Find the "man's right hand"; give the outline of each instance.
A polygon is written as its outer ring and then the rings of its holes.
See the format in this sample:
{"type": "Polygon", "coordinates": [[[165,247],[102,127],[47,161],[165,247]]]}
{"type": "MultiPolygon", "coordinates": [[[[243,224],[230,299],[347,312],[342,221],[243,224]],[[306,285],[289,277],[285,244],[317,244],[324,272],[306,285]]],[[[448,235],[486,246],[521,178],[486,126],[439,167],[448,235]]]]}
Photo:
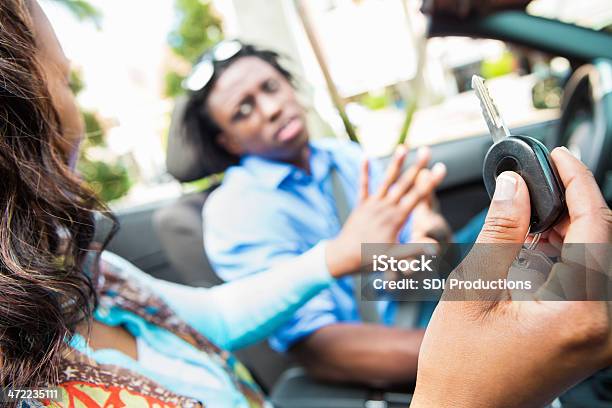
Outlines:
{"type": "Polygon", "coordinates": [[[361,243],[396,243],[400,231],[405,224],[410,214],[417,204],[429,196],[432,192],[441,182],[446,174],[446,167],[441,163],[436,164],[430,171],[427,167],[431,155],[428,148],[421,148],[418,153],[416,162],[409,169],[402,173],[401,169],[405,159],[407,151],[404,146],[399,146],[388,168],[382,184],[374,194],[369,194],[369,167],[367,159],[363,162],[360,188],[359,203],[347,220],[339,235],[333,240],[329,242],[326,251],[326,257],[328,268],[332,276],[338,277],[358,270],[361,263],[361,243]]]}

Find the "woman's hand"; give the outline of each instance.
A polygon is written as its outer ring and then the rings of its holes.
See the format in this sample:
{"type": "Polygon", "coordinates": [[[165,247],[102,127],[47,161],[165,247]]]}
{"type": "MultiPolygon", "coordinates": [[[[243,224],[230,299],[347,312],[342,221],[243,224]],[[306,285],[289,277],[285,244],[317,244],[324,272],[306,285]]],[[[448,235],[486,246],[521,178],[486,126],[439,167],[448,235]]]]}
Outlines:
{"type": "MultiPolygon", "coordinates": [[[[494,300],[456,301],[444,300],[439,304],[426,331],[419,358],[416,390],[411,407],[540,407],[548,403],[565,390],[596,371],[612,364],[610,301],[511,301],[511,293],[494,300]]],[[[601,243],[609,249],[592,255],[585,266],[602,268],[610,283],[610,243],[612,239],[612,214],[588,169],[564,148],[557,148],[551,154],[564,185],[569,217],[554,228],[555,234],[564,243],[601,243]]],[[[474,248],[466,259],[472,275],[492,275],[505,278],[527,232],[530,215],[529,194],[523,179],[514,173],[506,172],[499,176],[487,219],[476,244],[509,244],[492,259],[490,250],[474,248]]],[[[562,262],[554,266],[552,273],[563,271],[572,275],[570,254],[562,252],[562,262]]]]}
{"type": "Polygon", "coordinates": [[[374,194],[369,195],[369,168],[367,160],[363,162],[358,206],[354,209],[346,221],[339,235],[333,240],[329,242],[326,251],[326,256],[329,272],[336,277],[356,272],[361,264],[361,243],[396,243],[400,231],[412,211],[418,203],[430,195],[445,177],[446,170],[443,164],[437,164],[430,170],[426,167],[431,155],[427,148],[420,149],[416,162],[409,169],[402,173],[401,169],[407,153],[405,146],[400,146],[397,150],[392,161],[389,166],[382,184],[374,194]]]}

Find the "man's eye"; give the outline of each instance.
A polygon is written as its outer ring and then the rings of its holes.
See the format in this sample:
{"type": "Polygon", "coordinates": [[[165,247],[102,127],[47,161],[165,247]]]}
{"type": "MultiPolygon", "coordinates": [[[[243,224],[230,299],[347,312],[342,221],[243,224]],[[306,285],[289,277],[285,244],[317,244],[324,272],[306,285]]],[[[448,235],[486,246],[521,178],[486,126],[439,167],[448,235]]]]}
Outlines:
{"type": "Polygon", "coordinates": [[[274,79],[270,79],[265,82],[263,86],[263,90],[267,92],[275,92],[279,89],[280,85],[278,81],[274,79]]]}
{"type": "Polygon", "coordinates": [[[238,109],[236,116],[240,118],[245,117],[251,114],[253,110],[253,107],[251,103],[245,102],[246,103],[241,103],[238,109]]]}

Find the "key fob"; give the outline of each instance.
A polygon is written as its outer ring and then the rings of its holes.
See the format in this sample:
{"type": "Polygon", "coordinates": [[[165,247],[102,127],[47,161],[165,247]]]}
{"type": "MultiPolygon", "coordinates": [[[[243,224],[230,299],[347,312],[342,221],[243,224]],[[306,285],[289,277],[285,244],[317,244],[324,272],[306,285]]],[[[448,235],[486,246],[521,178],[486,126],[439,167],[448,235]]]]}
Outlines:
{"type": "Polygon", "coordinates": [[[495,189],[495,181],[497,176],[504,171],[513,171],[519,174],[525,181],[529,191],[531,208],[530,233],[538,233],[548,230],[559,220],[566,210],[563,185],[552,162],[547,148],[540,141],[528,136],[518,136],[512,135],[493,144],[486,154],[483,169],[483,179],[488,193],[491,199],[495,189]]]}

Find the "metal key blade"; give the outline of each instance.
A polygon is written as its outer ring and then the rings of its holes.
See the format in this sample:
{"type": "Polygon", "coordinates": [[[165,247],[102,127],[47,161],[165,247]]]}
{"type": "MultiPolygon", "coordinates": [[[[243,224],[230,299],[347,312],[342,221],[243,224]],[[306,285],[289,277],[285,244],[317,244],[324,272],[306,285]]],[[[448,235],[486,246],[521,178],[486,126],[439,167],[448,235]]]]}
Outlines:
{"type": "Polygon", "coordinates": [[[484,83],[484,79],[476,75],[472,75],[472,86],[476,94],[479,99],[483,114],[491,135],[495,144],[496,143],[506,137],[510,136],[510,133],[503,120],[496,105],[495,104],[489,92],[484,83]]]}

